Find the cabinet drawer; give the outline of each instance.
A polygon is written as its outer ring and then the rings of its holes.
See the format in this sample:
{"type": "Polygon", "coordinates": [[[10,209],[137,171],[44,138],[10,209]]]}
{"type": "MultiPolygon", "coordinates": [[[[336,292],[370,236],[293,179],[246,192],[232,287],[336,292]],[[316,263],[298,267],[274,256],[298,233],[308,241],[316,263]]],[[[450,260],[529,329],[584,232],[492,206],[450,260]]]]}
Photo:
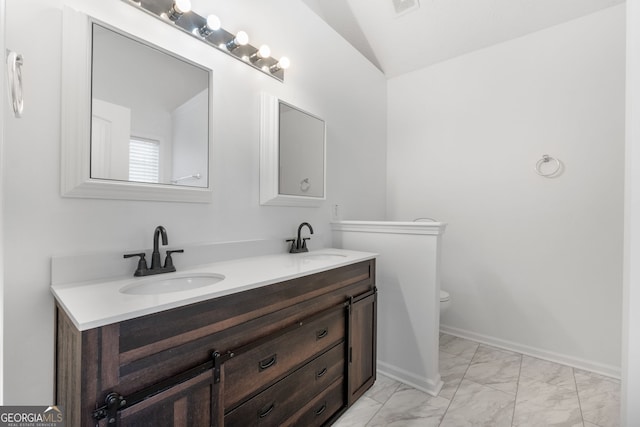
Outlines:
{"type": "Polygon", "coordinates": [[[225,407],[227,411],[232,409],[244,400],[303,364],[345,338],[345,309],[340,306],[319,317],[300,322],[296,328],[261,344],[244,352],[239,350],[239,354],[223,364],[225,407]]]}
{"type": "MultiPolygon", "coordinates": [[[[225,427],[268,426],[279,426],[314,398],[336,382],[343,384],[345,350],[344,343],[337,345],[264,391],[243,404],[225,416],[225,427]]],[[[339,408],[344,401],[344,397],[341,393],[340,403],[339,408]]],[[[321,413],[331,410],[328,405],[321,413]]]]}
{"type": "Polygon", "coordinates": [[[280,425],[280,427],[301,426],[310,427],[321,426],[339,410],[345,405],[344,379],[338,379],[319,395],[302,408],[295,414],[280,425]]]}

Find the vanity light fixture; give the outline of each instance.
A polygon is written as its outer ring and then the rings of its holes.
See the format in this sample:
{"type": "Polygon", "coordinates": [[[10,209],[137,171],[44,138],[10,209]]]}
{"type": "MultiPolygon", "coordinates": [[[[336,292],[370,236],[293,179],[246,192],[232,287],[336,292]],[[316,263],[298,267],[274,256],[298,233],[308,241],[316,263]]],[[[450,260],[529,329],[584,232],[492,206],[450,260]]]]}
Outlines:
{"type": "Polygon", "coordinates": [[[249,56],[249,60],[253,63],[263,59],[269,58],[271,54],[271,51],[268,45],[264,44],[262,45],[261,45],[259,49],[249,56]]]}
{"type": "Polygon", "coordinates": [[[199,34],[202,38],[206,38],[214,32],[220,30],[221,26],[221,20],[215,15],[211,14],[207,16],[205,25],[201,26],[200,28],[194,29],[193,34],[199,34]]]}
{"type": "Polygon", "coordinates": [[[271,49],[266,45],[261,45],[259,49],[250,45],[247,33],[239,30],[235,35],[221,27],[220,19],[215,15],[202,16],[192,11],[190,0],[122,0],[125,2],[167,23],[171,23],[173,28],[178,29],[211,46],[280,81],[284,81],[284,70],[288,68],[290,64],[289,58],[283,57],[279,59],[271,57],[271,49]],[[167,3],[171,3],[171,7],[167,10],[167,3]]]}
{"type": "Polygon", "coordinates": [[[178,21],[183,15],[191,10],[191,4],[190,0],[174,0],[174,1],[170,9],[163,16],[173,22],[178,21]]]}

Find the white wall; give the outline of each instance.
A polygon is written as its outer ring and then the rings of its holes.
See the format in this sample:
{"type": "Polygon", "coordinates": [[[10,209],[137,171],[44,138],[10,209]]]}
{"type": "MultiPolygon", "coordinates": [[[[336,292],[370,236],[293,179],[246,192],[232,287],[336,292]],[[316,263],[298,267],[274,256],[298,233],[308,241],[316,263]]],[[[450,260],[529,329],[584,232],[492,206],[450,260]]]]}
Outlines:
{"type": "Polygon", "coordinates": [[[208,177],[207,162],[208,156],[207,143],[208,139],[209,118],[206,112],[208,108],[209,93],[206,89],[174,110],[171,115],[173,132],[172,137],[171,151],[166,155],[171,161],[165,163],[164,175],[167,182],[182,177],[200,174],[201,179],[188,178],[177,183],[181,185],[208,187],[208,177]]]}
{"type": "Polygon", "coordinates": [[[624,9],[622,5],[389,80],[388,89],[388,220],[408,220],[426,215],[449,224],[443,240],[441,285],[452,294],[452,306],[441,322],[451,331],[531,353],[612,374],[619,374],[620,350],[622,272],[624,137],[624,9]],[[566,171],[553,180],[536,175],[533,168],[544,153],[562,160],[566,171]]]}
{"type": "MultiPolygon", "coordinates": [[[[285,0],[218,1],[214,5],[226,28],[236,31],[243,27],[257,44],[270,43],[275,56],[290,56],[292,63],[283,84],[212,48],[207,50],[208,60],[214,61],[214,161],[213,170],[214,200],[212,204],[192,204],[70,199],[59,196],[61,0],[10,0],[7,5],[7,45],[24,54],[25,105],[27,113],[23,119],[6,123],[4,228],[5,260],[5,404],[51,404],[53,397],[53,372],[54,302],[49,292],[51,255],[150,248],[153,228],[160,223],[167,228],[170,245],[261,238],[290,238],[301,221],[309,221],[316,231],[310,247],[318,247],[329,241],[329,205],[336,203],[352,215],[363,218],[382,217],[385,212],[385,144],[386,81],[380,73],[302,4],[285,0]],[[262,90],[307,107],[326,120],[328,127],[328,199],[323,208],[259,207],[259,95],[262,90]],[[44,37],[34,37],[34,27],[44,37]],[[356,164],[360,167],[357,174],[351,173],[356,164]]],[[[200,49],[201,43],[120,1],[76,0],[75,6],[107,16],[124,18],[174,35],[190,51],[200,49]]]]}
{"type": "Polygon", "coordinates": [[[630,0],[627,4],[627,70],[626,81],[627,85],[626,146],[625,207],[625,244],[624,293],[622,365],[622,426],[635,426],[640,425],[640,357],[640,5],[630,0]]]}

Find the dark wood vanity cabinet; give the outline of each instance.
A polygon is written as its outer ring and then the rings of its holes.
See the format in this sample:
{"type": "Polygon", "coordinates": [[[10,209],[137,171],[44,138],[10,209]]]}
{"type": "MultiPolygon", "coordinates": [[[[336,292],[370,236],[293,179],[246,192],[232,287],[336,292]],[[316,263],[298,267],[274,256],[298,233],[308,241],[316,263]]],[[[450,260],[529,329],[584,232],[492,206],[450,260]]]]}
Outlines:
{"type": "Polygon", "coordinates": [[[368,260],[322,272],[89,330],[78,331],[60,307],[57,311],[57,333],[56,384],[57,404],[64,406],[69,425],[86,427],[135,426],[328,426],[375,382],[376,315],[375,260],[368,260]]]}

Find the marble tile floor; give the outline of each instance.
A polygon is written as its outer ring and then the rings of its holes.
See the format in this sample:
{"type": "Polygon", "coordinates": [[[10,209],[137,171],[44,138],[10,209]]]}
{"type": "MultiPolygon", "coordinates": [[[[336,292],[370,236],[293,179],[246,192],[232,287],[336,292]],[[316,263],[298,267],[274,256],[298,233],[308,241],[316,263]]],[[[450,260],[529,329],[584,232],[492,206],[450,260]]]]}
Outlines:
{"type": "Polygon", "coordinates": [[[574,368],[515,353],[445,334],[440,335],[440,370],[444,385],[439,396],[434,397],[379,374],[374,386],[335,423],[333,427],[372,427],[376,426],[421,427],[481,427],[545,427],[549,426],[584,427],[612,427],[620,425],[619,417],[620,381],[611,378],[574,368]]]}

